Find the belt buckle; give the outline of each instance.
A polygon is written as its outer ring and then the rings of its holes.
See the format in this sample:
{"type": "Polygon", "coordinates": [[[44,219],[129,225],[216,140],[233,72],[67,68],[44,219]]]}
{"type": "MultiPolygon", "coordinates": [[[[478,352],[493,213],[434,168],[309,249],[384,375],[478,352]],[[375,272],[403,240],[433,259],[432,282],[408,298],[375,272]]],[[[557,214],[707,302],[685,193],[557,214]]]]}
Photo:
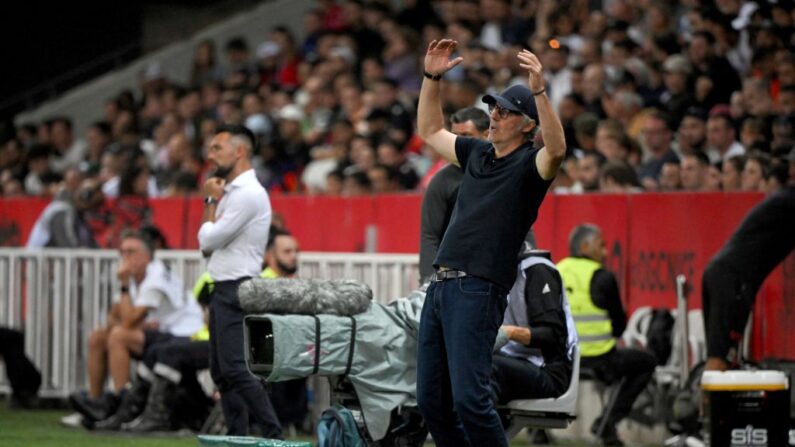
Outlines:
{"type": "Polygon", "coordinates": [[[468,275],[464,272],[459,270],[444,268],[434,273],[434,282],[440,282],[448,279],[452,279],[461,278],[468,275]]]}

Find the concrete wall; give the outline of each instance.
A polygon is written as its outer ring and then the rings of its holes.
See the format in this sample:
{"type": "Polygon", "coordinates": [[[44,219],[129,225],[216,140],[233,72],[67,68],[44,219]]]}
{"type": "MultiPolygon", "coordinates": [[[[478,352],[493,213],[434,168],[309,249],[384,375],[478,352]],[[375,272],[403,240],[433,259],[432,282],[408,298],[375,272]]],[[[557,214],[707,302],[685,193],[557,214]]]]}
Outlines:
{"type": "Polygon", "coordinates": [[[195,48],[200,41],[207,39],[215,41],[219,54],[219,60],[223,62],[223,46],[231,37],[241,36],[246,39],[253,53],[256,46],[266,38],[268,32],[276,25],[282,25],[291,29],[300,39],[303,14],[313,7],[313,2],[306,0],[273,0],[257,6],[251,10],[240,13],[227,20],[207,28],[188,39],[170,45],[153,53],[144,56],[122,69],[113,71],[67,92],[58,98],[48,102],[31,111],[18,114],[15,118],[15,123],[40,122],[55,115],[64,115],[72,118],[76,135],[82,138],[84,130],[93,122],[102,119],[105,102],[126,88],[138,92],[138,74],[151,62],[158,62],[165,77],[182,84],[189,80],[191,63],[195,48]]]}

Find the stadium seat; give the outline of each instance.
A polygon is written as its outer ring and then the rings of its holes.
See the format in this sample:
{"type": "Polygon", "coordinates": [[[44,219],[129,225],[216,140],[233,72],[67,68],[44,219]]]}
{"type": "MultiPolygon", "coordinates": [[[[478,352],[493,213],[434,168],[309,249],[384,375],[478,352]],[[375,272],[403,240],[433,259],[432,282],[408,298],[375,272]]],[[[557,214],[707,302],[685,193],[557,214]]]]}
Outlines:
{"type": "Polygon", "coordinates": [[[574,352],[573,367],[571,379],[568,389],[561,396],[554,398],[513,400],[499,410],[507,416],[506,433],[509,439],[514,437],[524,427],[543,428],[566,428],[570,422],[576,418],[576,411],[580,372],[580,357],[579,348],[575,345],[574,352]]]}

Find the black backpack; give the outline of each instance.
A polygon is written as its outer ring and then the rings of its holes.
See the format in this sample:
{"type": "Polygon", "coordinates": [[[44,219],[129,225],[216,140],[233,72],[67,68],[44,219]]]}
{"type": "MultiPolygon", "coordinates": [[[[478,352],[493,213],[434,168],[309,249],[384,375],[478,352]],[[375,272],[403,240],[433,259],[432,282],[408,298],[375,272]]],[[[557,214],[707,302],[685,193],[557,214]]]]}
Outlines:
{"type": "Polygon", "coordinates": [[[653,309],[652,315],[647,332],[647,349],[655,356],[658,365],[664,365],[667,363],[672,351],[672,334],[674,323],[674,319],[668,309],[653,309]]]}

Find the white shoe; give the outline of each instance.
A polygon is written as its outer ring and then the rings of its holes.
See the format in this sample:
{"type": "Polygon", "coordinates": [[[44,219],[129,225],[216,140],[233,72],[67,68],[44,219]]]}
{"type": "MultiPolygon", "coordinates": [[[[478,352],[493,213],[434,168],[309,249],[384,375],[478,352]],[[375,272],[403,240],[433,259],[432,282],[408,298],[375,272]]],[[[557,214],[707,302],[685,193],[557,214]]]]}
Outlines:
{"type": "Polygon", "coordinates": [[[76,412],[69,415],[65,416],[60,419],[61,425],[72,428],[82,428],[83,415],[77,412],[76,412]]]}

